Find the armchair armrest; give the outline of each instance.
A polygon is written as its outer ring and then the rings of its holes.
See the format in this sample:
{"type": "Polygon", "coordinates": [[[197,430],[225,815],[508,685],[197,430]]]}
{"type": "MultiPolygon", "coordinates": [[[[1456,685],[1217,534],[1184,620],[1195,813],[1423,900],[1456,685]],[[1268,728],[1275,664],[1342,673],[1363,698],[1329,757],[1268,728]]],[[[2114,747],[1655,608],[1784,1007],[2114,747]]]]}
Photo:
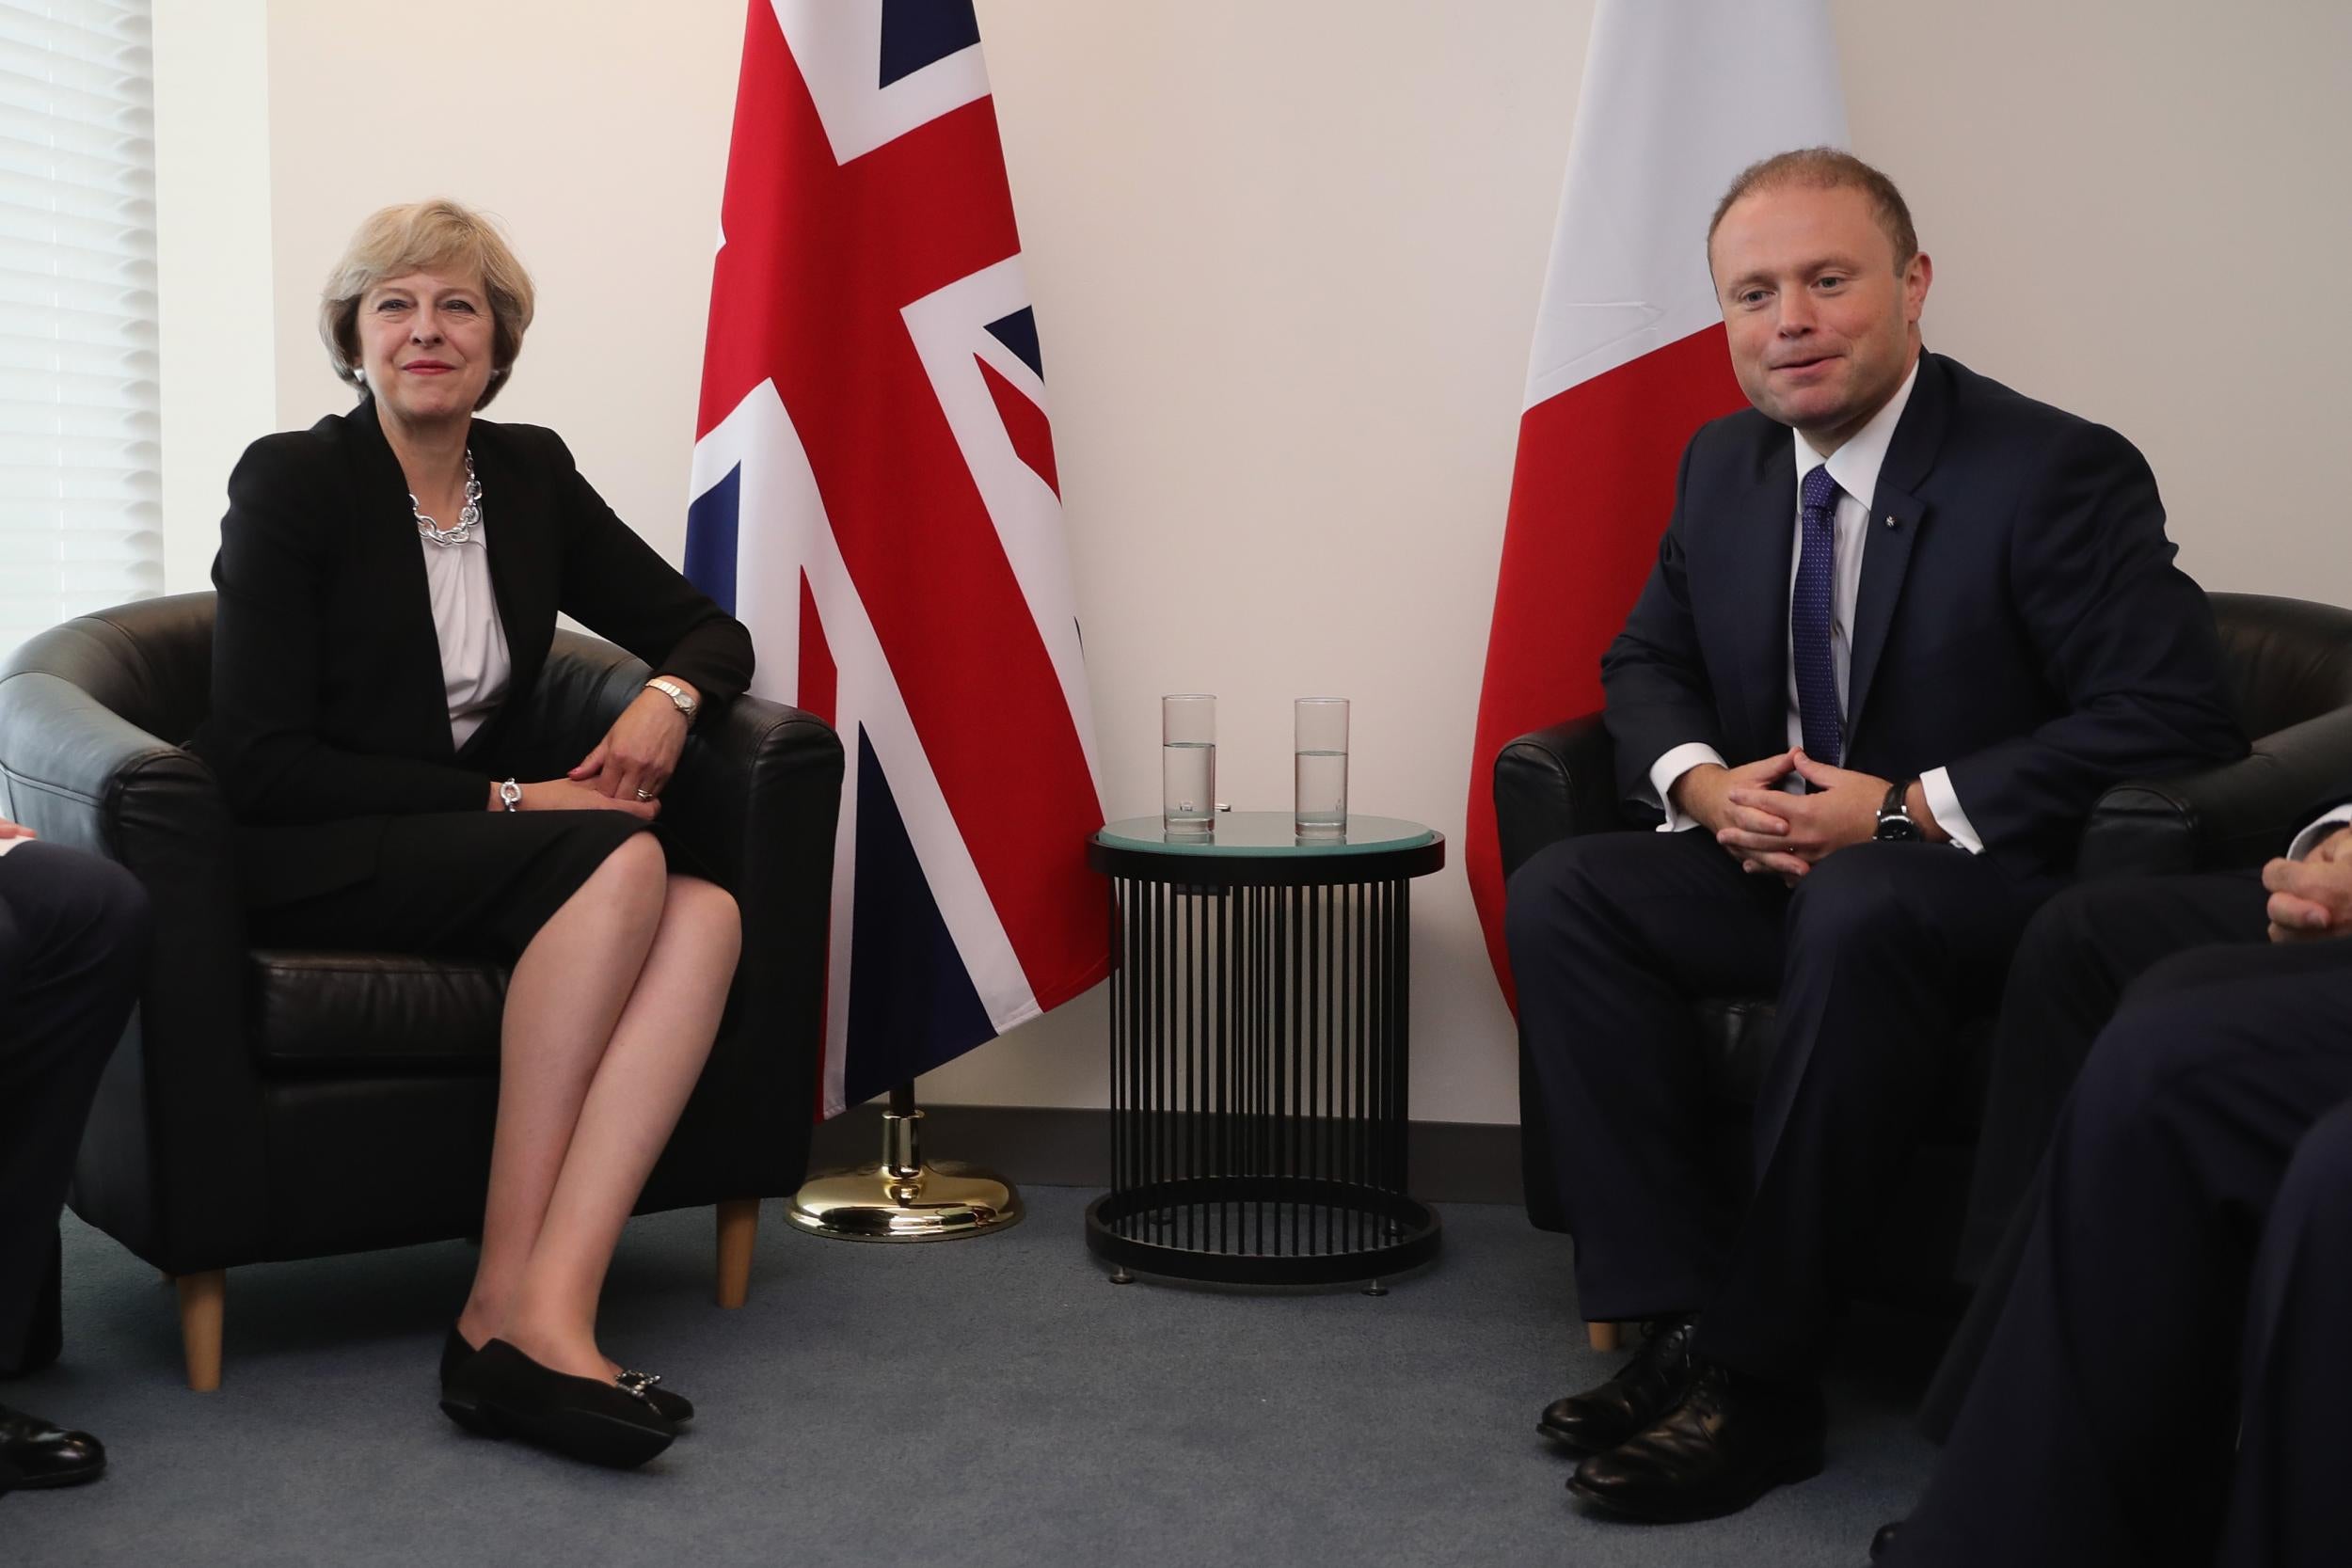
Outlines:
{"type": "Polygon", "coordinates": [[[1501,748],[1493,766],[1493,788],[1502,867],[1506,877],[1538,850],[1563,838],[1627,826],[1616,800],[1613,741],[1597,711],[1515,738],[1501,748]]]}
{"type": "Polygon", "coordinates": [[[2085,829],[2076,869],[2085,877],[2250,867],[2284,851],[2293,834],[2327,806],[2352,797],[2352,708],[2344,706],[2256,740],[2249,755],[2230,764],[2161,781],[2126,781],[2108,789],[2095,805],[2085,829]]]}
{"type": "Polygon", "coordinates": [[[22,669],[0,680],[0,780],[8,814],[51,841],[116,860],[140,879],[154,910],[155,943],[132,1035],[111,1062],[86,1140],[74,1194],[75,1208],[146,1259],[166,1268],[212,1267],[217,1257],[260,1251],[264,1207],[248,1200],[266,1181],[260,1100],[244,1032],[244,922],[235,891],[229,814],[214,778],[199,758],[135,727],[66,678],[22,669]],[[169,1117],[148,1117],[150,1104],[173,1107],[169,1117]],[[186,1258],[163,1256],[164,1237],[186,1258]]]}

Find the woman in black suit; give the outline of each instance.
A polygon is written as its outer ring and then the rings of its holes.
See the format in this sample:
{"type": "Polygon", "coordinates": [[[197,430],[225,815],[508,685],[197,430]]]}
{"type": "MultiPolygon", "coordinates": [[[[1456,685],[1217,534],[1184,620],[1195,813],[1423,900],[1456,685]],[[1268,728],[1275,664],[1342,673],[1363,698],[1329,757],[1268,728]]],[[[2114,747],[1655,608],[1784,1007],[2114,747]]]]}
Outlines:
{"type": "Polygon", "coordinates": [[[214,578],[218,593],[211,720],[196,744],[223,781],[237,826],[240,880],[257,942],[485,953],[510,961],[495,1139],[478,1271],[443,1357],[443,1409],[469,1429],[514,1433],[604,1464],[638,1464],[665,1448],[691,1405],[606,1358],[594,1333],[598,1296],[619,1233],[703,1067],[739,958],[739,913],[726,891],[669,863],[652,824],[695,715],[743,691],[754,667],[749,634],[629,531],[595,493],[553,432],[474,418],[506,381],[533,311],[531,282],[493,228],[455,203],[387,208],[363,224],[322,294],[320,327],[335,370],[361,394],[353,412],[253,443],[234,471],[214,578]],[[540,675],[560,610],[639,655],[658,673],[586,756],[538,754],[508,715],[540,675]]]}

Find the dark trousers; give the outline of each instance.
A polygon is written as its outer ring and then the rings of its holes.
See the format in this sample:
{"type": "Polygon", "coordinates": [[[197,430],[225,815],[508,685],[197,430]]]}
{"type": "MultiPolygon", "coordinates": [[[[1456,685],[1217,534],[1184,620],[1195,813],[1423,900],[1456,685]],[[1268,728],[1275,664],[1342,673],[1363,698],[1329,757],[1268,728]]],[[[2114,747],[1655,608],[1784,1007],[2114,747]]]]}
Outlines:
{"type": "Polygon", "coordinates": [[[1947,1433],[2018,1272],[2032,1214],[2035,1178],[2062,1110],[2093,1044],[2132,985],[2163,958],[2216,943],[2260,943],[2265,939],[2265,896],[2255,872],[2116,879],[2072,885],[2035,912],[2012,959],[1994,1040],[1991,1082],[1972,1184],[1961,1275],[1979,1286],[1922,1404],[1922,1425],[1939,1440],[1947,1433]]]}
{"type": "Polygon", "coordinates": [[[2337,1426],[2352,1370],[2340,1325],[2314,1315],[2345,1299],[2352,1247],[2344,1232],[2313,1234],[2352,1204],[2343,1193],[2314,1195],[2344,1169],[2347,1131],[2331,1122],[2304,1160],[2297,1149],[2327,1113],[2352,1097],[2352,942],[2213,946],[2170,958],[2148,972],[2096,1044],[2044,1160],[2018,1270],[1934,1477],[1890,1559],[1904,1568],[1931,1565],[2132,1563],[2151,1567],[2211,1563],[2221,1533],[2241,1417],[2237,1360],[2259,1243],[2265,1258],[2249,1338],[2239,1521],[2249,1551],[2318,1539],[2326,1552],[2242,1559],[2266,1564],[2340,1562],[2346,1536],[2337,1426]],[[2281,1197],[2291,1162],[2310,1173],[2281,1197]]]}
{"type": "Polygon", "coordinates": [[[1880,1200],[1910,1154],[1928,1104],[1951,1080],[1957,1022],[1998,989],[2011,946],[2042,889],[2018,884],[1992,862],[1947,846],[1864,844],[1831,854],[1790,892],[1775,877],[1748,875],[1704,832],[1597,834],[1554,844],[1521,866],[1509,882],[1506,923],[1523,1037],[1542,1087],[1562,1196],[1576,1245],[1581,1308],[1589,1320],[1632,1319],[1703,1307],[1697,1348],[1709,1357],[1764,1379],[1793,1383],[1815,1377],[1827,1346],[1821,1325],[1865,1257],[1880,1200]],[[1708,1144],[1695,997],[1778,993],[1779,1039],[1754,1112],[1755,1193],[1743,1208],[1724,1201],[1708,1144]]]}
{"type": "Polygon", "coordinates": [[[2345,1486],[2342,1428],[2345,1397],[2352,1386],[2352,1102],[2333,1111],[2298,1142],[2265,1227],[2249,1298],[2238,1457],[2219,1561],[2226,1568],[2282,1568],[2341,1564],[2352,1551],[2352,1489],[2345,1486]]]}
{"type": "Polygon", "coordinates": [[[103,1069],[119,1039],[137,995],[150,936],[146,896],[135,877],[113,863],[44,842],[20,843],[0,857],[0,1374],[27,1371],[55,1361],[59,1350],[57,1224],[83,1130],[103,1069]]]}

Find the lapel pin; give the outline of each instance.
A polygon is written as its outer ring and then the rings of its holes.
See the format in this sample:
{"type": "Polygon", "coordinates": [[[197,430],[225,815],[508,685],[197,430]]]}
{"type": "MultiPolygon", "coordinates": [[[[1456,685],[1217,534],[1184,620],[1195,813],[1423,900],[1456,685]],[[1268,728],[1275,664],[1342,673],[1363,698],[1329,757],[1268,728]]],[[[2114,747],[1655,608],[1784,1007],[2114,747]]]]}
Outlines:
{"type": "Polygon", "coordinates": [[[1898,520],[1896,516],[1890,515],[1885,519],[1885,527],[1891,530],[1898,527],[1898,520]]]}

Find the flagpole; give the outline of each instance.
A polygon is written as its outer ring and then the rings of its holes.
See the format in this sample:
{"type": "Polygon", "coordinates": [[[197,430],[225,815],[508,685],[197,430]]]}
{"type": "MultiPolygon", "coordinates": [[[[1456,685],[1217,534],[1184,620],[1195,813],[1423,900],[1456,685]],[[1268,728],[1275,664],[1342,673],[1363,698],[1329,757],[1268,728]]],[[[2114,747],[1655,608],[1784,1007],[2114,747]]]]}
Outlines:
{"type": "Polygon", "coordinates": [[[893,1087],[883,1117],[882,1157],[877,1164],[823,1173],[807,1180],[786,1211],[788,1221],[805,1232],[834,1239],[891,1243],[925,1242],[976,1235],[1009,1227],[1024,1217],[1025,1208],[1017,1189],[1008,1180],[960,1162],[925,1163],[919,1147],[922,1112],[916,1105],[912,1080],[893,1087]]]}

